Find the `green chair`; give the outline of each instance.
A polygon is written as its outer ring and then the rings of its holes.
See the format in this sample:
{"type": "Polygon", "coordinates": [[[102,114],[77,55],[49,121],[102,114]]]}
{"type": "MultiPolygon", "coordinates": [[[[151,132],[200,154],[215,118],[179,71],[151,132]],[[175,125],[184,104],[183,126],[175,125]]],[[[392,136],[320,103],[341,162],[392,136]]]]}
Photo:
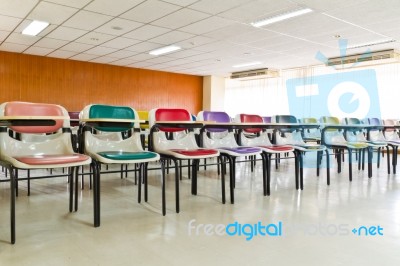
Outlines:
{"type": "Polygon", "coordinates": [[[137,122],[122,120],[127,119],[133,120],[138,119],[138,115],[134,109],[124,106],[98,105],[87,105],[81,113],[81,120],[89,119],[82,128],[83,132],[82,144],[83,152],[91,157],[94,171],[93,189],[94,191],[94,227],[100,226],[100,164],[135,164],[139,166],[138,198],[138,202],[141,203],[141,192],[142,180],[145,184],[145,189],[144,193],[145,201],[147,201],[147,171],[148,163],[160,160],[160,156],[156,153],[143,150],[140,137],[140,132],[133,130],[137,122]],[[122,137],[116,138],[114,134],[120,134],[128,137],[122,137]],[[104,132],[107,134],[98,134],[104,132]]]}

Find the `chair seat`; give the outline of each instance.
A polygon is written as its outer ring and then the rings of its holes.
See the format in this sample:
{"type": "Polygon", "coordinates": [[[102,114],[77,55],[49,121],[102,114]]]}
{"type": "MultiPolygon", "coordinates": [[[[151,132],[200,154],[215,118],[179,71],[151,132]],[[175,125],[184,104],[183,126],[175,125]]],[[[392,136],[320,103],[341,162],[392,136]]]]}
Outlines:
{"type": "Polygon", "coordinates": [[[209,155],[218,154],[218,151],[213,149],[195,149],[191,150],[177,149],[171,149],[170,151],[187,156],[200,156],[209,155]]]}
{"type": "Polygon", "coordinates": [[[221,150],[225,150],[241,154],[245,154],[254,153],[260,152],[260,149],[253,147],[236,147],[232,148],[228,147],[222,147],[221,150]]]}
{"type": "Polygon", "coordinates": [[[324,146],[323,146],[316,144],[311,144],[297,145],[296,143],[296,146],[310,150],[315,150],[324,149],[324,146]]]}
{"type": "Polygon", "coordinates": [[[388,143],[396,146],[400,146],[400,141],[390,140],[389,139],[388,143]]]}
{"type": "Polygon", "coordinates": [[[286,152],[286,151],[288,152],[293,150],[294,149],[290,146],[278,145],[270,145],[266,146],[258,146],[262,148],[263,148],[277,152],[286,152]]]}
{"type": "Polygon", "coordinates": [[[79,154],[75,154],[67,155],[61,154],[59,155],[39,155],[23,156],[15,157],[15,159],[23,163],[30,165],[40,165],[59,164],[63,164],[81,162],[88,160],[89,157],[85,155],[79,154]]]}
{"type": "Polygon", "coordinates": [[[367,143],[359,142],[348,142],[350,143],[346,144],[352,148],[358,148],[356,149],[363,148],[367,148],[368,146],[368,144],[367,143]]]}
{"type": "Polygon", "coordinates": [[[97,153],[101,156],[108,159],[115,160],[139,160],[155,158],[157,157],[157,153],[147,152],[134,152],[114,151],[104,151],[97,153]]]}

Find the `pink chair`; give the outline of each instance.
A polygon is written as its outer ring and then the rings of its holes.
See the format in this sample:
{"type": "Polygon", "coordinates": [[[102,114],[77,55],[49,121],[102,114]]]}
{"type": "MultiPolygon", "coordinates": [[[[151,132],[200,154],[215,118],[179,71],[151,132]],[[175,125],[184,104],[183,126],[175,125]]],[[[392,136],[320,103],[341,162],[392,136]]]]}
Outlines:
{"type": "MultiPolygon", "coordinates": [[[[60,117],[60,119],[55,119],[54,125],[46,126],[26,126],[21,121],[16,125],[11,122],[9,128],[3,127],[0,128],[0,163],[7,168],[10,174],[11,204],[11,243],[15,244],[15,201],[18,176],[14,174],[17,169],[36,169],[69,168],[70,195],[69,206],[69,211],[72,212],[73,198],[74,178],[77,185],[77,171],[79,166],[91,164],[91,158],[85,155],[79,154],[73,151],[71,140],[71,131],[69,125],[69,119],[67,111],[63,107],[54,104],[50,104],[19,102],[7,102],[0,105],[0,116],[51,116],[60,117]],[[33,142],[29,142],[18,140],[9,136],[8,130],[23,134],[51,134],[49,138],[42,138],[42,141],[37,140],[33,142]],[[51,133],[58,132],[56,135],[51,133]]],[[[77,206],[77,196],[75,196],[75,206],[77,206]]],[[[75,184],[75,193],[78,187],[75,184]]]]}

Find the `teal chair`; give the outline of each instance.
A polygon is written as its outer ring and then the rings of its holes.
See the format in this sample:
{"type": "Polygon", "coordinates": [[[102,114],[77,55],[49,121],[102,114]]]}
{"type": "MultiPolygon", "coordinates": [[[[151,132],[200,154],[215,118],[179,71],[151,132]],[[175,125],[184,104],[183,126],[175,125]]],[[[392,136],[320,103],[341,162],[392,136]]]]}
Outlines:
{"type": "Polygon", "coordinates": [[[129,122],[115,122],[122,119],[128,119],[133,120],[138,119],[137,113],[134,109],[124,106],[99,105],[97,104],[86,106],[81,113],[81,119],[90,119],[99,121],[87,121],[82,128],[83,132],[82,137],[82,142],[83,152],[91,157],[94,171],[93,189],[94,191],[94,223],[95,227],[100,226],[100,164],[134,164],[139,166],[138,198],[138,202],[141,203],[141,191],[142,181],[146,184],[144,193],[145,201],[147,201],[147,167],[149,162],[159,161],[160,157],[157,153],[143,150],[139,130],[133,130],[138,123],[129,122]]]}

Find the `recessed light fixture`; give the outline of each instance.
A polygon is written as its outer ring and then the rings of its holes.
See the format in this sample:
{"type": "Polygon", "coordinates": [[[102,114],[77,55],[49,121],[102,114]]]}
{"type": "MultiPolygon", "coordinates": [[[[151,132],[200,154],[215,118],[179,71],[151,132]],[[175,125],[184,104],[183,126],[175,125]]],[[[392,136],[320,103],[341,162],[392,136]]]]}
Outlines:
{"type": "Polygon", "coordinates": [[[304,9],[300,9],[286,13],[281,14],[273,17],[267,18],[250,24],[255,27],[260,27],[274,23],[288,19],[306,14],[312,12],[313,10],[309,8],[302,8],[304,9]]]}
{"type": "Polygon", "coordinates": [[[159,55],[168,53],[182,49],[181,48],[181,47],[173,45],[164,47],[154,50],[150,51],[149,54],[154,55],[159,55]]]}
{"type": "Polygon", "coordinates": [[[35,36],[45,29],[49,24],[50,23],[46,22],[34,20],[22,31],[22,34],[26,35],[35,36]]]}
{"type": "Polygon", "coordinates": [[[247,67],[261,64],[263,63],[256,61],[258,62],[252,62],[240,64],[234,65],[231,67],[238,68],[247,67]]]}
{"type": "Polygon", "coordinates": [[[396,40],[392,39],[387,39],[385,40],[381,40],[373,42],[357,44],[357,45],[348,46],[347,49],[354,49],[359,48],[372,46],[377,45],[389,43],[396,42],[396,40]]]}

